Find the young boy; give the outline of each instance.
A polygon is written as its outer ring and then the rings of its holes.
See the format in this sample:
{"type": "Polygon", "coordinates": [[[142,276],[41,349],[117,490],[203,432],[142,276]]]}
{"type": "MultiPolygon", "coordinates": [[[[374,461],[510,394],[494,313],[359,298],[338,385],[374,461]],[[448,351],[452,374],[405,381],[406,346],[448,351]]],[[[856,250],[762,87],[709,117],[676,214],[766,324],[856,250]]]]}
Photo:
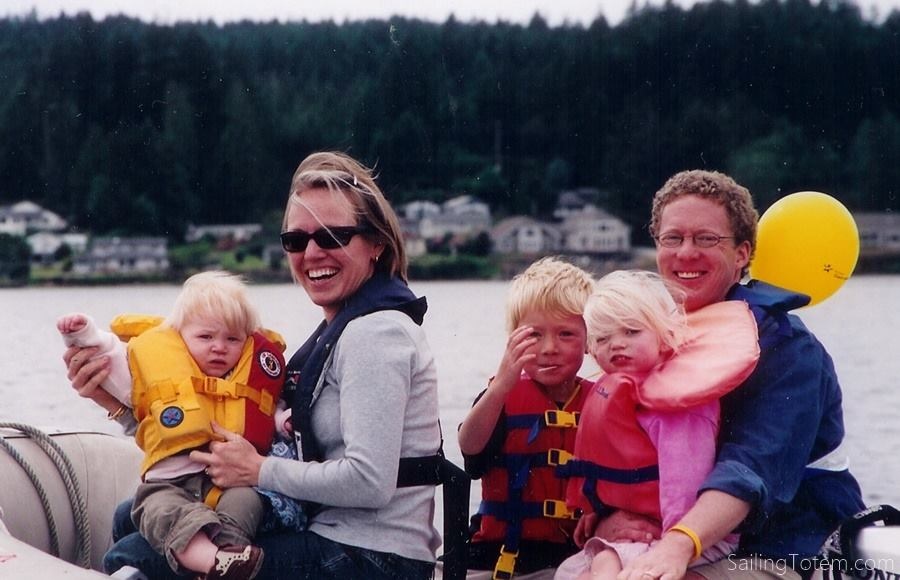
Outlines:
{"type": "Polygon", "coordinates": [[[577,376],[586,352],[586,329],[582,310],[593,288],[593,279],[587,272],[553,257],[538,260],[512,281],[507,306],[508,343],[498,369],[460,427],[458,437],[468,474],[482,480],[482,503],[472,523],[476,530],[470,545],[469,569],[494,570],[494,576],[503,578],[553,568],[577,550],[572,539],[577,517],[565,508],[566,481],[555,476],[556,465],[565,463],[574,449],[577,420],[591,383],[577,376]]]}
{"type": "Polygon", "coordinates": [[[250,544],[263,513],[263,501],[253,488],[216,488],[202,465],[189,459],[190,450],[204,447],[213,440],[212,421],[243,435],[264,454],[271,444],[274,430],[273,416],[283,383],[283,340],[273,333],[263,334],[257,312],[248,301],[244,284],[239,277],[223,272],[205,272],[188,278],[167,320],[152,317],[120,316],[110,325],[118,338],[128,341],[126,354],[125,343],[99,328],[84,314],[70,314],[59,319],[57,326],[68,346],[101,346],[101,355],[110,356],[112,372],[102,387],[123,404],[111,417],[133,410],[138,425],[135,438],[145,455],[142,465],[142,481],[136,492],[132,515],[136,526],[154,548],[165,555],[174,572],[192,571],[208,579],[247,579],[255,577],[262,562],[262,550],[250,544]]]}

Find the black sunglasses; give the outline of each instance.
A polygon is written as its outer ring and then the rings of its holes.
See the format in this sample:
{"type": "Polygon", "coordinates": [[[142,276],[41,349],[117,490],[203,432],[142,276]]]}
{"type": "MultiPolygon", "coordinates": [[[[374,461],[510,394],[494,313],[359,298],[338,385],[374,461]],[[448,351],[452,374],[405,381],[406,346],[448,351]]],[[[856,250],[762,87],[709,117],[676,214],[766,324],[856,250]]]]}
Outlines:
{"type": "Polygon", "coordinates": [[[305,251],[310,240],[314,241],[319,248],[327,250],[335,249],[346,246],[350,243],[353,237],[359,234],[370,232],[371,228],[367,226],[336,226],[338,227],[322,228],[311,233],[300,230],[286,231],[280,234],[283,249],[289,253],[297,253],[305,251]]]}

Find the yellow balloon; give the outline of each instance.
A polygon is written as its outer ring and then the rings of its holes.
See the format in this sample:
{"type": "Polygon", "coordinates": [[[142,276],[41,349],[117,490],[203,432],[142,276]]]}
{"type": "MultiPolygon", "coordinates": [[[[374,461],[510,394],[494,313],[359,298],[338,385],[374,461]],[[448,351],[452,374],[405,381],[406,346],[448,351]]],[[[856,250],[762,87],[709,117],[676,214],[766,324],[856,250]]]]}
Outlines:
{"type": "Polygon", "coordinates": [[[859,254],[859,238],[857,226],[851,214],[843,204],[827,194],[811,191],[789,194],[772,205],[759,220],[756,251],[750,270],[751,277],[812,297],[810,305],[818,303],[835,293],[853,273],[859,254]]]}

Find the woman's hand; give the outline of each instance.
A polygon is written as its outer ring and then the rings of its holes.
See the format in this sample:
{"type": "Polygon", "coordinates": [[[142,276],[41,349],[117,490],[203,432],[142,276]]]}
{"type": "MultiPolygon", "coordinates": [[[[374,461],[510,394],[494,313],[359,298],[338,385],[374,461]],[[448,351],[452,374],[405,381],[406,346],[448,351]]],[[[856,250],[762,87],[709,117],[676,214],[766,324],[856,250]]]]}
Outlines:
{"type": "Polygon", "coordinates": [[[648,543],[654,539],[660,538],[661,530],[660,523],[651,518],[623,510],[617,510],[597,523],[593,535],[611,542],[644,542],[648,543]]]}
{"type": "Polygon", "coordinates": [[[213,421],[212,428],[214,433],[222,439],[209,444],[210,452],[192,451],[189,456],[193,460],[207,465],[206,472],[214,484],[222,488],[239,487],[246,487],[258,485],[260,468],[266,457],[259,455],[251,443],[242,436],[223,428],[213,421]]]}
{"type": "Polygon", "coordinates": [[[63,359],[67,367],[67,377],[79,396],[88,398],[111,413],[116,411],[121,405],[113,396],[100,386],[107,379],[110,373],[110,359],[105,356],[90,360],[100,349],[96,347],[83,348],[74,346],[67,349],[64,354],[63,359]]]}

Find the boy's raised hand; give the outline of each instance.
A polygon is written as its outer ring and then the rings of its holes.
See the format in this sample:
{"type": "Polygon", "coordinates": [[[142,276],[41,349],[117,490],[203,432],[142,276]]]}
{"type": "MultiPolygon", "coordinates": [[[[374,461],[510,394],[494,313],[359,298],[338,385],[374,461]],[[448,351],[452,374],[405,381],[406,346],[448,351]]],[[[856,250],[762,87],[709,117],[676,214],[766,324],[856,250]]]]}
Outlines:
{"type": "Polygon", "coordinates": [[[537,356],[526,351],[538,341],[537,337],[533,336],[533,328],[529,326],[521,326],[510,333],[505,351],[496,374],[489,382],[488,387],[482,396],[478,399],[460,427],[458,434],[460,449],[464,454],[473,455],[481,452],[491,436],[503,407],[506,394],[515,387],[525,364],[537,356]]]}
{"type": "Polygon", "coordinates": [[[513,388],[519,379],[525,364],[536,358],[536,354],[527,350],[539,340],[533,334],[533,326],[520,326],[511,333],[508,339],[506,349],[502,358],[497,372],[489,387],[490,389],[504,394],[513,388]]]}

